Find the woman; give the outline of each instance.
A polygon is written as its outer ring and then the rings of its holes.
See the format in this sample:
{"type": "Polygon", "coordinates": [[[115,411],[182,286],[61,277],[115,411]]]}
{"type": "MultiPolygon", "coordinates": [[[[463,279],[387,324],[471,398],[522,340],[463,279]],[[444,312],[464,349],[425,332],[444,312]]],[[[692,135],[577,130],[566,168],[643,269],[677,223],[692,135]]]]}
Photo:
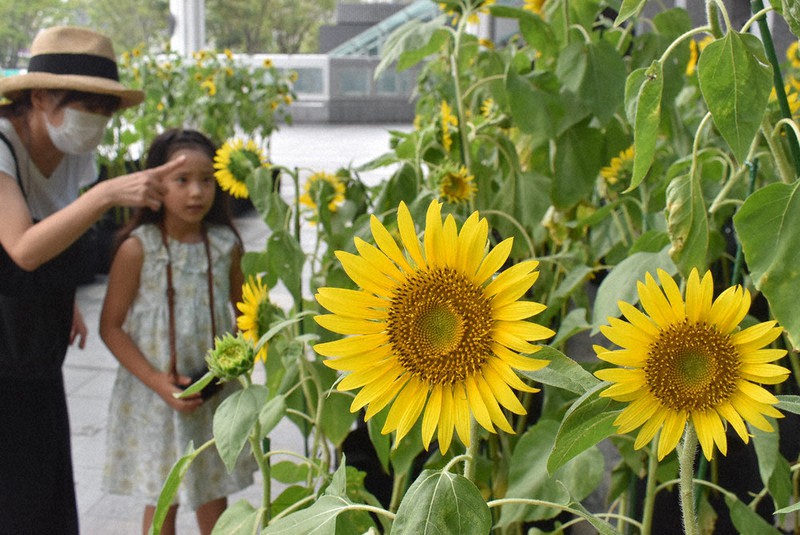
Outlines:
{"type": "Polygon", "coordinates": [[[69,425],[61,369],[68,345],[76,341],[83,348],[87,329],[73,302],[80,262],[76,241],[112,206],[145,206],[158,210],[163,196],[162,176],[182,163],[174,160],[167,165],[101,182],[81,195],[80,188],[96,179],[94,152],[114,111],[142,103],[143,93],[119,84],[113,47],[109,38],[83,28],[56,27],[40,31],[32,43],[28,73],[0,79],[0,94],[11,102],[0,107],[0,337],[0,530],[6,534],[78,534],[78,524],[72,473],[69,425]]]}

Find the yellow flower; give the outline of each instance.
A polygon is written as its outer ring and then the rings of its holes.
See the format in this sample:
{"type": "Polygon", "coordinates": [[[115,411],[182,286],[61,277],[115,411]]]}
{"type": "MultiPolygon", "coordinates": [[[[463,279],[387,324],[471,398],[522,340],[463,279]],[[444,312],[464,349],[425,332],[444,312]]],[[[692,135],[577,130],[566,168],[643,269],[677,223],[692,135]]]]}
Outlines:
{"type": "Polygon", "coordinates": [[[231,50],[227,48],[225,49],[224,50],[224,54],[229,60],[232,59],[233,59],[233,54],[231,50]]]}
{"type": "Polygon", "coordinates": [[[800,51],[799,44],[798,40],[794,40],[787,48],[786,52],[786,56],[790,63],[793,68],[800,68],[800,51]]]}
{"type": "Polygon", "coordinates": [[[744,421],[765,432],[774,430],[764,415],[777,418],[783,415],[772,406],[779,400],[759,384],[777,384],[788,378],[789,370],[771,363],[787,353],[781,349],[765,349],[783,331],[774,321],[764,322],[739,331],[739,325],[750,308],[750,294],[740,286],[729,287],[713,301],[713,282],[711,272],[706,272],[702,279],[695,268],[689,275],[684,300],[677,285],[667,272],[658,270],[661,288],[648,272],[645,283],[638,282],[638,293],[644,312],[620,300],[619,306],[626,320],[609,318],[610,325],[601,327],[602,334],[621,349],[611,351],[595,345],[598,358],[620,367],[596,371],[596,377],[614,383],[599,395],[630,403],[614,421],[619,433],[627,433],[641,427],[634,444],[636,450],[649,443],[660,429],[657,449],[659,461],[675,448],[688,422],[694,426],[705,457],[711,459],[715,444],[723,455],[727,453],[726,423],[730,424],[746,444],[750,438],[744,421]]]}
{"type": "Polygon", "coordinates": [[[253,140],[244,141],[238,138],[234,138],[227,141],[217,152],[214,158],[215,177],[221,188],[237,198],[247,198],[249,195],[246,184],[246,180],[257,168],[268,166],[266,156],[253,140]]]}
{"type": "Polygon", "coordinates": [[[210,96],[215,96],[217,92],[216,85],[212,78],[207,78],[200,84],[202,88],[206,90],[207,94],[210,96]]]}
{"type": "Polygon", "coordinates": [[[283,97],[284,103],[287,105],[291,105],[293,101],[292,96],[288,94],[284,94],[283,97]]]}
{"type": "Polygon", "coordinates": [[[450,203],[459,203],[471,201],[477,189],[474,183],[474,176],[470,174],[468,170],[464,165],[457,172],[450,169],[446,170],[442,176],[439,183],[439,189],[440,197],[450,203]]]}
{"type": "Polygon", "coordinates": [[[263,67],[269,69],[273,67],[273,60],[269,58],[265,58],[263,62],[263,67]]]}
{"type": "Polygon", "coordinates": [[[456,116],[452,114],[450,106],[446,101],[442,101],[440,109],[442,134],[442,144],[446,152],[449,152],[452,145],[452,138],[450,134],[450,127],[454,128],[458,126],[458,120],[456,116]]]}
{"type": "Polygon", "coordinates": [[[289,81],[293,83],[297,81],[299,76],[297,71],[291,71],[288,76],[289,81]]]}
{"type": "Polygon", "coordinates": [[[699,55],[708,44],[714,41],[714,37],[710,35],[707,35],[698,42],[693,39],[690,42],[690,58],[685,71],[687,76],[691,76],[695,72],[699,55]]]}
{"type": "Polygon", "coordinates": [[[356,255],[339,250],[335,253],[347,273],[362,290],[321,287],[315,299],[331,313],[314,317],[322,327],[348,337],[314,346],[329,367],[347,373],[337,387],[342,391],[360,389],[349,408],[354,412],[366,407],[366,420],[391,404],[382,433],[397,432],[396,445],[422,417],[422,442],[427,449],[438,427],[439,451],[447,453],[455,430],[463,443],[469,446],[471,416],[486,430],[514,433],[502,409],[518,414],[527,412],[511,388],[527,392],[537,392],[520,379],[514,370],[534,371],[546,366],[547,362],[519,354],[534,354],[540,347],[531,343],[554,335],[550,329],[525,320],[547,308],[540,303],[519,300],[538,278],[537,261],[524,261],[491,278],[507,259],[514,239],[506,239],[487,253],[488,222],[475,211],[464,223],[459,233],[452,214],[442,221],[441,204],[433,200],[427,212],[424,240],[421,246],[410,212],[404,203],[399,205],[397,221],[404,252],[376,216],[371,216],[371,228],[377,247],[355,237],[356,255]]]}
{"type": "Polygon", "coordinates": [[[480,39],[479,40],[479,44],[485,48],[490,49],[494,49],[494,45],[493,41],[489,39],[482,38],[480,39]]]}
{"type": "Polygon", "coordinates": [[[631,146],[620,152],[618,156],[612,158],[608,166],[603,167],[600,171],[600,175],[608,185],[614,185],[621,182],[626,183],[632,176],[632,169],[634,157],[634,147],[631,146]]]}
{"type": "MultiPolygon", "coordinates": [[[[269,300],[269,289],[260,276],[251,277],[242,286],[242,302],[236,303],[237,309],[242,313],[237,319],[237,325],[242,334],[243,338],[257,345],[262,336],[268,331],[270,320],[269,316],[271,309],[271,304],[269,300]]],[[[256,355],[255,359],[266,362],[267,350],[266,342],[256,355]]]]}
{"type": "Polygon", "coordinates": [[[304,192],[299,199],[300,203],[308,207],[316,213],[318,209],[315,199],[319,192],[319,188],[325,183],[329,185],[333,191],[327,204],[328,211],[335,212],[344,201],[346,188],[345,185],[337,176],[323,172],[316,172],[309,176],[304,187],[304,192]]]}
{"type": "Polygon", "coordinates": [[[495,108],[495,101],[491,98],[487,98],[482,102],[480,109],[481,113],[485,118],[489,118],[492,114],[495,108]]]}
{"type": "Polygon", "coordinates": [[[543,7],[546,1],[547,0],[524,0],[523,9],[541,16],[543,12],[543,7]]]}

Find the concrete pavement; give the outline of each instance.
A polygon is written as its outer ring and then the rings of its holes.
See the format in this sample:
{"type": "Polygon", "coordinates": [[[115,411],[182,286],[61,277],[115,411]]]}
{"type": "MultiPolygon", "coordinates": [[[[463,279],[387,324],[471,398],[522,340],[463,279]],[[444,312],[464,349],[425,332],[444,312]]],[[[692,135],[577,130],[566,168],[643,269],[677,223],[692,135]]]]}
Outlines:
{"type": "MultiPolygon", "coordinates": [[[[71,348],[67,355],[64,371],[71,422],[73,462],[81,528],[83,535],[118,535],[137,534],[141,532],[141,517],[145,504],[138,499],[104,494],[101,488],[102,472],[105,459],[105,437],[107,413],[117,362],[104,346],[97,333],[98,318],[105,292],[105,277],[98,275],[93,282],[81,286],[78,291],[78,303],[91,332],[85,349],[71,348]]],[[[389,151],[389,129],[409,130],[411,125],[305,125],[284,126],[272,136],[270,158],[275,164],[302,169],[301,177],[315,171],[334,171],[340,167],[362,164],[389,151]]],[[[256,212],[251,212],[236,219],[247,250],[261,250],[266,242],[267,229],[256,212]]],[[[291,423],[279,425],[269,436],[274,448],[302,452],[302,436],[291,423]]],[[[179,509],[177,530],[183,534],[197,533],[193,512],[179,509]]],[[[258,479],[254,485],[230,497],[230,504],[244,498],[255,504],[261,498],[258,479]]],[[[362,174],[362,179],[368,183],[376,183],[388,177],[391,170],[386,169],[362,174]]],[[[287,296],[277,289],[271,292],[272,300],[278,304],[287,302],[287,296]]],[[[290,198],[292,185],[284,183],[282,193],[290,198]]]]}

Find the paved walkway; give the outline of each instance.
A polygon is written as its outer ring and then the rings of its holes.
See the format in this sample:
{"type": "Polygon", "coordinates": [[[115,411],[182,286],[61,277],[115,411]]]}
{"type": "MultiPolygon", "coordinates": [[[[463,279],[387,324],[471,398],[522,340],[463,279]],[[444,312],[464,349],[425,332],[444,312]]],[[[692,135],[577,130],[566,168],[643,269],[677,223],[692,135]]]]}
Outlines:
{"type": "MultiPolygon", "coordinates": [[[[72,348],[68,352],[64,370],[71,421],[73,457],[81,530],[83,535],[123,535],[140,533],[144,503],[137,499],[104,494],[101,488],[102,472],[105,459],[105,437],[107,413],[117,362],[106,349],[97,333],[98,316],[105,292],[105,277],[97,276],[95,281],[78,288],[78,302],[91,333],[84,350],[72,348]]],[[[388,151],[389,129],[409,130],[409,125],[298,125],[282,127],[272,138],[271,159],[276,164],[308,170],[333,172],[340,167],[362,164],[388,151]]],[[[249,213],[236,220],[247,250],[261,250],[265,244],[267,229],[256,213],[249,213]]],[[[274,448],[301,451],[301,436],[290,423],[277,427],[270,436],[274,448]]],[[[179,510],[178,529],[181,534],[198,533],[192,511],[179,510]]],[[[258,481],[254,485],[230,498],[230,503],[246,498],[255,504],[260,498],[258,481]]],[[[376,183],[389,175],[389,169],[362,174],[364,181],[376,183]]],[[[281,295],[275,295],[276,302],[280,302],[281,295]]]]}

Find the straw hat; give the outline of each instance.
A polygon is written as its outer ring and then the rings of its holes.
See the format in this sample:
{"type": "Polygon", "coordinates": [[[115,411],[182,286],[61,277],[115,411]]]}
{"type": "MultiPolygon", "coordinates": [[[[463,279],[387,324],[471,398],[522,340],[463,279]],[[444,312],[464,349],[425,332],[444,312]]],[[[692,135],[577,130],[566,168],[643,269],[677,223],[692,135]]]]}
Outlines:
{"type": "Polygon", "coordinates": [[[105,36],[84,28],[60,26],[41,30],[34,39],[30,51],[31,55],[27,73],[0,78],[0,94],[11,100],[17,99],[22,91],[30,89],[52,89],[75,90],[91,93],[112,95],[121,98],[121,108],[137,105],[143,101],[144,95],[142,91],[126,88],[119,81],[116,59],[111,40],[105,36]]]}

